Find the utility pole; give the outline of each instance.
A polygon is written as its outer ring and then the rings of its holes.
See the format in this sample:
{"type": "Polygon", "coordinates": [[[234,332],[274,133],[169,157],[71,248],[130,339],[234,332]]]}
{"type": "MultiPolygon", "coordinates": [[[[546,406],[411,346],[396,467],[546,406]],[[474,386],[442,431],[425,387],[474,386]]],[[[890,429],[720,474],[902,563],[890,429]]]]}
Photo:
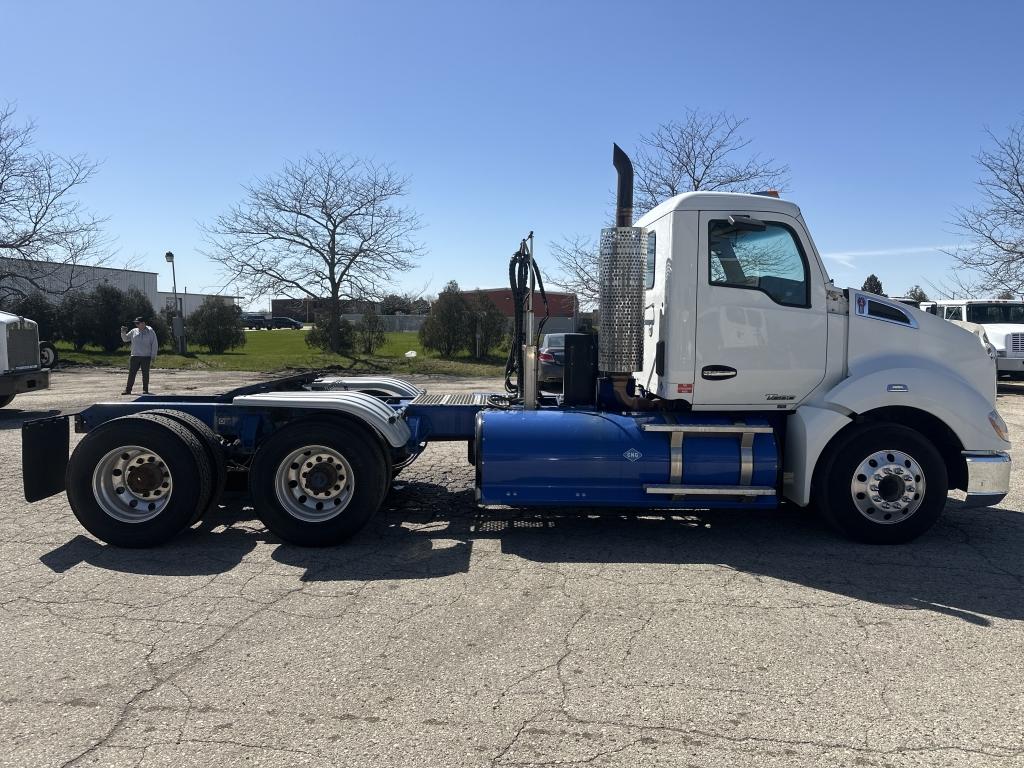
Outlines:
{"type": "Polygon", "coordinates": [[[175,257],[172,251],[165,252],[165,260],[172,265],[172,287],[174,298],[174,312],[172,318],[172,334],[175,340],[178,353],[182,355],[186,354],[186,344],[184,330],[184,321],[179,306],[179,302],[176,285],[175,257]]]}

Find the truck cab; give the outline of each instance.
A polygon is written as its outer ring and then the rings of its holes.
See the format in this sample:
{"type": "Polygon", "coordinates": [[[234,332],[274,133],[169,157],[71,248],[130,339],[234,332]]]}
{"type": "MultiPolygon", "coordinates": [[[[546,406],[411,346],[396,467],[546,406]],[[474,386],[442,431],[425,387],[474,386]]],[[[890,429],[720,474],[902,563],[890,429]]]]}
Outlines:
{"type": "Polygon", "coordinates": [[[645,365],[638,378],[661,397],[687,400],[695,410],[776,410],[792,408],[805,400],[824,380],[841,374],[841,361],[833,355],[831,372],[827,352],[829,336],[828,290],[831,285],[797,205],[768,196],[705,192],[683,194],[653,209],[636,224],[648,232],[645,278],[645,365]]]}
{"type": "Polygon", "coordinates": [[[921,309],[925,312],[952,322],[977,333],[979,328],[983,333],[984,338],[994,349],[997,374],[1014,378],[1024,377],[1024,302],[1016,300],[984,299],[955,299],[921,303],[921,309]]]}

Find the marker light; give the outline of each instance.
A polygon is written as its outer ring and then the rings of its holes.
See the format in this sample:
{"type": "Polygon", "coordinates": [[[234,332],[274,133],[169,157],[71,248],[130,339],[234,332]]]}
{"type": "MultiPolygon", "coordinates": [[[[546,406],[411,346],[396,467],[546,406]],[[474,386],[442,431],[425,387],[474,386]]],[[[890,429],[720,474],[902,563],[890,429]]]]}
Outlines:
{"type": "Polygon", "coordinates": [[[988,416],[989,423],[1000,439],[1006,442],[1010,442],[1008,427],[997,411],[993,410],[988,416]]]}

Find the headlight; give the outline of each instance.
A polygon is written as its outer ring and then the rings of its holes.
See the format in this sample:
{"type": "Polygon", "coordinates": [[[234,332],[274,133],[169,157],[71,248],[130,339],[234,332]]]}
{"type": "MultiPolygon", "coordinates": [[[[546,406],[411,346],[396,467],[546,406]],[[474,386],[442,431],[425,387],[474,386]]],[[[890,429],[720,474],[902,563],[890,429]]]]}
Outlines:
{"type": "Polygon", "coordinates": [[[1008,428],[1005,422],[997,411],[993,410],[988,416],[989,422],[995,432],[1000,439],[1006,442],[1010,442],[1008,428]]]}

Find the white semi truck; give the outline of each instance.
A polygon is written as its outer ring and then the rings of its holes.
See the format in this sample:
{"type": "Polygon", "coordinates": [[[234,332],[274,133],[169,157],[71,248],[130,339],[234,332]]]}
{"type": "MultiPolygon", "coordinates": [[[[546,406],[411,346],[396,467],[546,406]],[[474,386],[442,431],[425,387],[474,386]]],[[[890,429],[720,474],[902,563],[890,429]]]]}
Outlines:
{"type": "Polygon", "coordinates": [[[49,367],[44,367],[41,358],[49,358],[55,360],[55,353],[51,344],[46,343],[45,349],[40,343],[37,323],[27,318],[0,311],[0,408],[6,408],[19,393],[49,388],[49,367]]]}
{"type": "Polygon", "coordinates": [[[991,362],[975,336],[932,315],[881,297],[832,285],[798,206],[771,196],[697,192],[678,195],[632,222],[632,164],[615,146],[618,187],[616,225],[601,232],[599,337],[566,335],[563,395],[547,395],[537,387],[537,351],[532,321],[537,271],[531,241],[523,240],[508,269],[518,309],[504,393],[429,393],[399,379],[299,376],[210,396],[145,396],[132,402],[98,403],[75,416],[75,429],[85,434],[68,460],[68,416],[30,422],[23,426],[25,491],[30,501],[66,490],[73,513],[93,535],[118,546],[158,545],[196,521],[215,505],[226,483],[244,481],[256,513],[280,538],[303,545],[335,545],[358,531],[381,505],[394,477],[433,441],[465,441],[479,505],[576,511],[601,508],[671,515],[706,509],[772,509],[781,504],[813,507],[846,536],[870,543],[904,543],[929,530],[945,507],[949,488],[963,489],[968,505],[995,505],[1009,492],[1009,435],[996,407],[991,362]]]}
{"type": "Polygon", "coordinates": [[[1024,378],[1024,302],[1016,300],[984,299],[954,299],[921,303],[921,310],[961,325],[969,330],[982,329],[985,338],[994,348],[997,375],[1013,378],[1024,378]]]}

